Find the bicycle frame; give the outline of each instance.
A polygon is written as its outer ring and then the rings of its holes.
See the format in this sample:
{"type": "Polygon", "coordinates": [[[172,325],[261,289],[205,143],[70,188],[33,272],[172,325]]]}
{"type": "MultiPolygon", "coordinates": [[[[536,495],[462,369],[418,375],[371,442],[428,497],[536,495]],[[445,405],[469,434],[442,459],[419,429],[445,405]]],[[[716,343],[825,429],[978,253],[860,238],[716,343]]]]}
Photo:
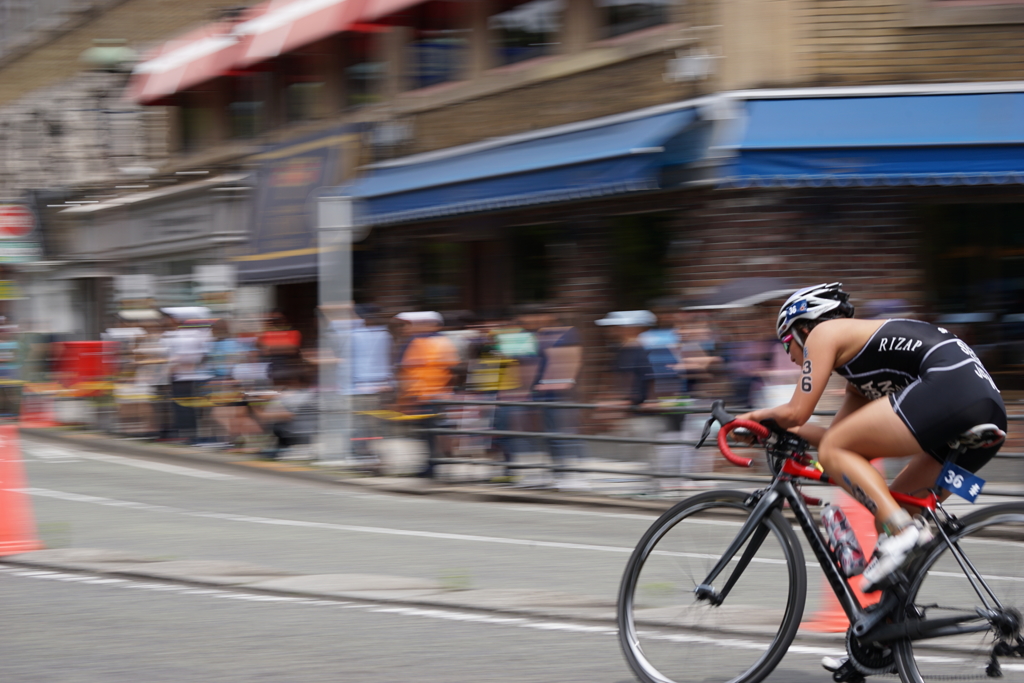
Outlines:
{"type": "MultiPolygon", "coordinates": [[[[814,519],[805,499],[793,481],[794,477],[834,483],[818,469],[787,459],[782,470],[767,488],[751,494],[756,504],[734,539],[702,583],[695,591],[696,597],[716,605],[723,602],[769,533],[768,527],[760,523],[775,510],[788,503],[831,587],[853,627],[853,635],[874,642],[889,642],[905,638],[915,640],[988,630],[990,625],[985,614],[960,615],[936,619],[910,619],[894,623],[882,623],[902,601],[898,590],[884,590],[880,603],[865,608],[861,606],[814,519]],[[748,544],[721,591],[716,593],[712,585],[744,545],[748,544]],[[982,624],[966,624],[981,619],[982,624]]],[[[977,571],[956,544],[952,542],[939,524],[941,537],[949,547],[986,606],[992,610],[974,579],[981,583],[990,596],[994,596],[977,571]]],[[[892,492],[896,501],[923,508],[938,523],[935,511],[939,504],[935,493],[931,491],[923,498],[892,492]]]]}

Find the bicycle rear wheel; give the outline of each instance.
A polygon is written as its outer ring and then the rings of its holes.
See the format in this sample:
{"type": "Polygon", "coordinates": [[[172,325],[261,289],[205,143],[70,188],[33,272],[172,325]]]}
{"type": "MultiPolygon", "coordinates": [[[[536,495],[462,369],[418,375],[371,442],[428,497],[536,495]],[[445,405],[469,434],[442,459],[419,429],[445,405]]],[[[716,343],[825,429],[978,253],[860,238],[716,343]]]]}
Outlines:
{"type": "MultiPolygon", "coordinates": [[[[620,588],[617,611],[620,643],[628,664],[643,683],[680,683],[717,680],[739,683],[758,683],[776,667],[795,636],[803,611],[806,594],[806,569],[799,541],[778,510],[765,519],[751,538],[763,537],[759,548],[720,607],[696,599],[694,592],[724,552],[753,508],[743,503],[748,495],[734,490],[703,493],[680,503],[660,517],[642,538],[627,564],[620,588]]],[[[742,549],[714,582],[720,591],[737,566],[742,549]]]]}
{"type": "MultiPolygon", "coordinates": [[[[1011,503],[984,508],[960,519],[962,528],[950,536],[960,547],[1002,605],[1018,619],[1018,626],[1001,635],[994,625],[980,632],[923,640],[898,642],[893,647],[902,680],[909,683],[994,678],[997,670],[1003,680],[1024,682],[1024,642],[1021,638],[1019,622],[1024,606],[1024,503],[1011,503]],[[996,656],[998,667],[991,668],[993,655],[999,642],[1008,654],[996,656]],[[1019,647],[1015,656],[1011,651],[1019,647]]],[[[931,619],[961,615],[977,617],[971,623],[984,627],[987,621],[976,613],[984,604],[945,543],[938,541],[938,545],[911,570],[912,581],[902,618],[908,619],[920,615],[931,619]]]]}

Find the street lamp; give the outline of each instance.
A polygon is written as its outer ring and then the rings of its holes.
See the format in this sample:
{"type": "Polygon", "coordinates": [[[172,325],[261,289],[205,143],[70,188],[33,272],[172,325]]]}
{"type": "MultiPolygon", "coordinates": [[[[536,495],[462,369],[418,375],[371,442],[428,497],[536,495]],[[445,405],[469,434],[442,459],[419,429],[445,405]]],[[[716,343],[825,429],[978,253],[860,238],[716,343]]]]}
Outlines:
{"type": "Polygon", "coordinates": [[[137,60],[137,53],[127,46],[127,39],[95,39],[92,47],[84,51],[80,56],[80,61],[92,70],[113,73],[126,73],[131,71],[137,60]]]}

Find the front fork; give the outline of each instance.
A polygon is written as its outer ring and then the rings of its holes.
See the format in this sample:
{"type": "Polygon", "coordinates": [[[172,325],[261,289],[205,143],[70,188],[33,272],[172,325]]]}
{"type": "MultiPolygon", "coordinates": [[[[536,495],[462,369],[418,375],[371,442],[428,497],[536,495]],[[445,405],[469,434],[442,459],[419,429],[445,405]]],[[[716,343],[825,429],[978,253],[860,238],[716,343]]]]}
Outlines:
{"type": "Polygon", "coordinates": [[[896,599],[887,595],[882,604],[868,611],[863,609],[839,568],[837,563],[800,492],[789,478],[782,476],[773,481],[769,487],[754,496],[759,496],[753,509],[737,535],[704,580],[695,590],[696,597],[715,605],[721,604],[757,551],[769,532],[769,527],[761,523],[776,509],[781,509],[784,503],[788,501],[796,519],[800,525],[831,587],[844,611],[854,626],[854,635],[862,635],[878,624],[895,605],[896,599]],[[747,545],[721,591],[716,591],[712,585],[748,540],[747,545]]]}
{"type": "Polygon", "coordinates": [[[722,603],[736,583],[760,547],[769,532],[768,526],[760,523],[776,509],[780,509],[785,499],[773,483],[769,488],[761,492],[753,510],[744,523],[736,536],[702,583],[695,588],[694,593],[699,600],[705,600],[716,606],[722,603]],[[749,542],[722,590],[718,593],[714,590],[713,583],[748,539],[749,542]]]}

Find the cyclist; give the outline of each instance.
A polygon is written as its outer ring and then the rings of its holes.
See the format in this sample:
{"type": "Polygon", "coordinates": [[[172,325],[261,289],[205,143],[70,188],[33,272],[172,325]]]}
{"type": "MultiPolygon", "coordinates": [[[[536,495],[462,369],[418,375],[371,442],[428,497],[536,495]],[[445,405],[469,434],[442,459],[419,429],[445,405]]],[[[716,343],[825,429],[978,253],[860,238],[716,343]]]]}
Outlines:
{"type": "Polygon", "coordinates": [[[891,583],[891,575],[904,564],[911,552],[932,538],[921,518],[915,519],[893,499],[882,475],[869,463],[869,459],[913,456],[891,485],[894,491],[911,494],[933,487],[947,458],[960,447],[961,439],[968,448],[955,462],[974,473],[993,457],[1003,442],[1007,423],[1005,407],[994,381],[970,347],[944,328],[910,319],[855,320],[853,306],[838,282],[799,289],[784,303],[777,318],[777,334],[793,362],[802,368],[800,380],[789,403],[739,416],[756,422],[772,420],[818,447],[818,459],[827,474],[873,513],[883,532],[871,561],[864,570],[861,589],[869,593],[891,583]],[[843,404],[828,428],[807,424],[833,370],[848,381],[843,404]],[[966,433],[981,424],[987,429],[974,431],[980,438],[970,439],[966,433]]]}

